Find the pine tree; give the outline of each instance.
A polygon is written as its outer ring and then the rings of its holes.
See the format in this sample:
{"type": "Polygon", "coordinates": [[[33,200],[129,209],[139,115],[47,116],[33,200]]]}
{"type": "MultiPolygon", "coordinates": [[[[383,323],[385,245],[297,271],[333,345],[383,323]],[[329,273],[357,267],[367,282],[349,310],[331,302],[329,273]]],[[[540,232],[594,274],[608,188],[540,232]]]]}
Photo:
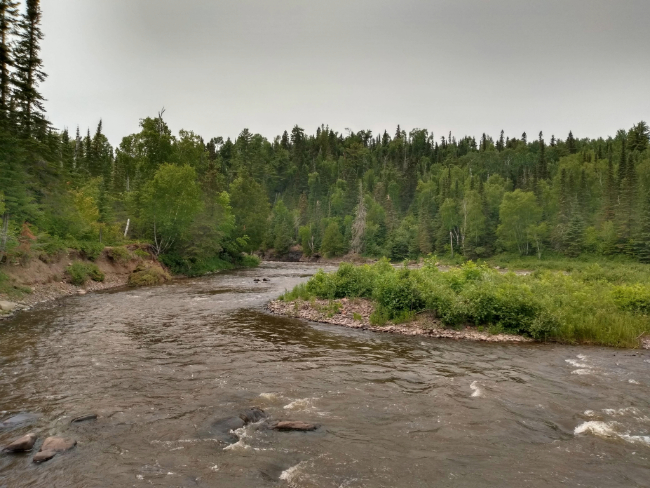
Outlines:
{"type": "Polygon", "coordinates": [[[639,230],[636,239],[636,252],[638,257],[641,262],[650,264],[650,190],[645,192],[645,196],[639,226],[639,230]]]}
{"type": "Polygon", "coordinates": [[[40,57],[40,41],[44,38],[40,28],[41,18],[40,0],[26,0],[26,10],[20,20],[16,34],[18,38],[15,50],[15,70],[13,78],[14,92],[20,112],[18,117],[21,131],[26,138],[36,134],[44,133],[47,123],[45,119],[45,109],[43,105],[44,99],[38,89],[39,85],[48,77],[43,70],[43,63],[40,57]]]}
{"type": "Polygon", "coordinates": [[[606,185],[605,205],[604,212],[604,221],[614,221],[617,196],[617,186],[614,174],[613,164],[611,158],[608,161],[606,185]]]}
{"type": "Polygon", "coordinates": [[[540,179],[544,180],[548,178],[548,174],[547,163],[545,153],[545,143],[543,138],[543,134],[540,130],[539,137],[540,149],[539,156],[537,174],[540,179]]]}
{"type": "Polygon", "coordinates": [[[570,257],[576,257],[583,251],[584,245],[584,230],[585,228],[584,221],[579,211],[574,208],[565,237],[565,244],[566,254],[570,257]]]}
{"type": "Polygon", "coordinates": [[[618,172],[618,177],[619,189],[623,192],[623,181],[626,177],[627,173],[626,165],[627,161],[626,138],[621,138],[621,153],[619,161],[618,172]]]}
{"type": "Polygon", "coordinates": [[[359,200],[355,219],[352,226],[352,230],[351,251],[354,253],[359,254],[363,251],[364,239],[366,227],[366,218],[367,212],[364,200],[363,184],[360,180],[359,185],[359,200]]]}
{"type": "Polygon", "coordinates": [[[567,148],[570,154],[574,154],[577,152],[577,148],[576,141],[572,133],[572,131],[570,131],[566,142],[567,148]]]}
{"type": "Polygon", "coordinates": [[[9,104],[11,85],[10,67],[13,65],[13,54],[10,39],[10,35],[15,25],[17,12],[17,2],[10,0],[0,0],[0,118],[5,121],[8,117],[9,104]]]}

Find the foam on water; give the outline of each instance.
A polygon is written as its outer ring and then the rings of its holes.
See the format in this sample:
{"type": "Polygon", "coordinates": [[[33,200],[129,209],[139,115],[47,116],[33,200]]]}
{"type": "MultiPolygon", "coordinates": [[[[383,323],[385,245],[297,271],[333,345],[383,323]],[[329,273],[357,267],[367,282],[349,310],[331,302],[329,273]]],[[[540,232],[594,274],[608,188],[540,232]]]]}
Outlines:
{"type": "Polygon", "coordinates": [[[280,480],[287,481],[290,485],[295,477],[298,473],[301,466],[304,465],[304,462],[300,462],[300,463],[285,470],[280,474],[280,480]]]}
{"type": "Polygon", "coordinates": [[[642,444],[650,447],[650,436],[636,435],[631,435],[627,432],[623,433],[616,430],[621,427],[618,422],[588,421],[574,428],[574,434],[576,435],[589,433],[600,437],[620,439],[633,444],[642,444]]]}
{"type": "Polygon", "coordinates": [[[579,369],[572,371],[571,374],[580,375],[588,375],[593,373],[593,371],[589,369],[579,369]]]}
{"type": "Polygon", "coordinates": [[[283,407],[284,409],[291,410],[308,410],[313,408],[313,403],[314,398],[305,398],[301,399],[298,399],[291,402],[283,407]]]}
{"type": "Polygon", "coordinates": [[[264,393],[260,393],[259,397],[266,400],[273,401],[277,400],[279,397],[276,393],[272,393],[262,392],[264,393]]]}
{"type": "Polygon", "coordinates": [[[483,393],[482,392],[482,391],[477,384],[477,381],[474,381],[470,386],[470,387],[473,391],[471,397],[481,397],[483,393]]]}
{"type": "Polygon", "coordinates": [[[577,368],[589,368],[589,366],[587,364],[581,363],[573,359],[566,359],[565,362],[577,368]]]}

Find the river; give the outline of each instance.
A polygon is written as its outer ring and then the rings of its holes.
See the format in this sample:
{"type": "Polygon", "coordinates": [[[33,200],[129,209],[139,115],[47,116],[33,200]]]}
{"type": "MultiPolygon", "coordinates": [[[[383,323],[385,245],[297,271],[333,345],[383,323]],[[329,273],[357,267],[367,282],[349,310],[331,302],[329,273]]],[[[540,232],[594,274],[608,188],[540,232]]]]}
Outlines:
{"type": "Polygon", "coordinates": [[[34,424],[0,432],[2,444],[33,430],[41,440],[49,434],[76,438],[78,447],[41,465],[32,464],[30,455],[0,455],[0,488],[33,487],[459,487],[650,487],[650,351],[547,345],[486,344],[372,333],[269,315],[263,305],[315,272],[316,267],[304,264],[264,263],[260,268],[235,271],[198,279],[180,280],[166,286],[118,290],[72,297],[46,304],[0,324],[0,421],[22,411],[40,415],[34,424]],[[214,419],[230,417],[251,406],[262,407],[272,420],[299,420],[318,423],[321,428],[312,433],[281,433],[253,424],[239,430],[239,441],[229,445],[205,434],[214,419]],[[98,420],[71,425],[71,418],[91,411],[99,415],[98,420]],[[268,278],[268,282],[254,283],[253,278],[268,278]]]}

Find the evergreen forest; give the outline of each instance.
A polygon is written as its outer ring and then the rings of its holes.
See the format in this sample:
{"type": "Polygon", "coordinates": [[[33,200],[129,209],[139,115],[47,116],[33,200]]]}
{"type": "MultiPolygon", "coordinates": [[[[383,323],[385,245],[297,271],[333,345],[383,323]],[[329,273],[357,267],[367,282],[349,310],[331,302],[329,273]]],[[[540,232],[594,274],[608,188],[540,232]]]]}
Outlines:
{"type": "Polygon", "coordinates": [[[199,135],[188,129],[173,133],[165,121],[165,109],[140,120],[139,132],[125,136],[115,148],[104,135],[101,119],[94,128],[54,128],[48,121],[40,88],[47,76],[40,56],[41,12],[38,0],[27,0],[24,12],[11,0],[0,1],[0,263],[26,259],[25,239],[30,241],[29,253],[53,254],[70,247],[91,257],[107,246],[144,242],[172,271],[194,276],[246,261],[248,255],[273,251],[276,256],[301,251],[307,256],[337,257],[350,253],[399,261],[432,254],[473,261],[504,253],[526,256],[625,256],[629,259],[650,263],[650,130],[644,121],[596,139],[580,138],[578,134],[533,133],[465,135],[432,133],[425,129],[404,130],[400,126],[375,134],[368,130],[336,132],[324,124],[310,132],[296,125],[271,140],[244,128],[235,140],[212,134],[199,135]]]}

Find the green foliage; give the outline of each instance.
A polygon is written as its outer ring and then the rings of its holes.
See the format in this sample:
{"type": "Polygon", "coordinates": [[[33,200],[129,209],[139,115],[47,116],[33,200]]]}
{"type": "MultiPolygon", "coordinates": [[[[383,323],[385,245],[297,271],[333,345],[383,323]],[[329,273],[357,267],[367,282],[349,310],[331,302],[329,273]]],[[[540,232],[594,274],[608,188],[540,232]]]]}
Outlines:
{"type": "Polygon", "coordinates": [[[158,266],[142,263],[130,274],[128,281],[128,285],[132,287],[143,286],[150,286],[162,284],[171,280],[171,276],[164,270],[158,266]]]}
{"type": "Polygon", "coordinates": [[[32,292],[31,287],[22,286],[14,284],[9,277],[4,273],[0,271],[0,295],[7,295],[9,298],[18,299],[22,298],[25,294],[28,294],[32,292]]]}
{"type": "Polygon", "coordinates": [[[123,246],[118,246],[107,249],[107,253],[108,257],[115,262],[120,263],[125,263],[131,260],[133,256],[127,248],[123,246]]]}
{"type": "MultiPolygon", "coordinates": [[[[650,270],[637,264],[616,270],[616,266],[602,267],[592,263],[579,266],[569,274],[565,271],[551,271],[540,269],[529,275],[518,275],[514,273],[501,273],[489,267],[471,262],[444,272],[439,271],[435,265],[435,258],[427,259],[421,270],[395,269],[385,261],[369,266],[354,267],[348,264],[341,265],[336,273],[318,272],[306,283],[283,295],[284,300],[308,300],[315,297],[333,300],[338,298],[371,297],[375,303],[375,310],[370,318],[372,324],[381,326],[390,321],[396,323],[411,320],[418,311],[432,310],[445,326],[474,325],[484,327],[495,333],[503,332],[527,335],[540,340],[589,343],[614,346],[637,347],[640,335],[650,332],[650,288],[645,284],[622,285],[626,279],[639,279],[647,283],[650,270]]],[[[530,257],[530,262],[541,263],[538,259],[530,257]]],[[[564,263],[574,262],[565,258],[564,263]]]]}
{"type": "Polygon", "coordinates": [[[328,257],[334,257],[343,255],[346,250],[346,245],[338,224],[334,221],[331,221],[325,231],[321,247],[321,251],[328,257]]]}
{"type": "Polygon", "coordinates": [[[93,260],[97,259],[105,248],[104,244],[97,242],[85,241],[77,242],[70,243],[70,248],[79,250],[86,259],[93,260]]]}
{"type": "Polygon", "coordinates": [[[647,315],[650,314],[650,285],[645,285],[637,284],[635,285],[620,286],[615,288],[612,292],[613,297],[616,304],[620,309],[647,315]]]}
{"type": "Polygon", "coordinates": [[[244,254],[241,259],[241,265],[245,267],[251,267],[249,268],[257,267],[260,265],[261,261],[259,257],[255,255],[245,254],[244,254]]]}
{"type": "Polygon", "coordinates": [[[71,283],[75,285],[80,286],[86,283],[90,279],[94,281],[100,282],[104,281],[105,276],[103,272],[99,269],[97,265],[93,263],[88,263],[79,261],[75,261],[66,268],[66,272],[70,278],[71,283]]]}
{"type": "Polygon", "coordinates": [[[134,251],[134,255],[142,259],[150,259],[151,257],[151,255],[147,252],[141,249],[137,249],[134,251]]]}

